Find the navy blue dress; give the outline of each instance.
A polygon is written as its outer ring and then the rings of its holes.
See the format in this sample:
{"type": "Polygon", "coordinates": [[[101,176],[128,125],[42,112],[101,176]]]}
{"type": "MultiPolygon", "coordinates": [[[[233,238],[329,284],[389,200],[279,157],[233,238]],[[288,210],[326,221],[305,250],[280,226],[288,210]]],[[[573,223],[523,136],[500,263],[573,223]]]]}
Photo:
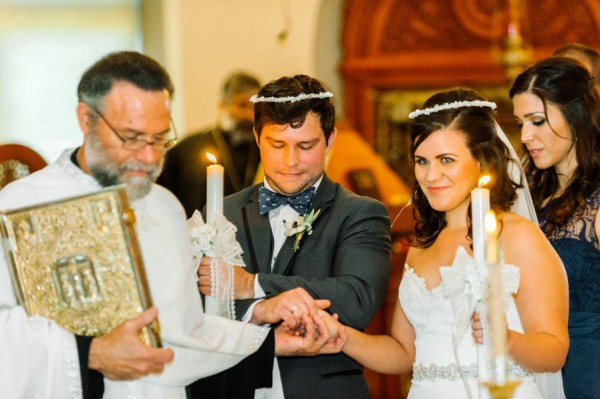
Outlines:
{"type": "Polygon", "coordinates": [[[582,215],[574,216],[565,224],[556,228],[549,227],[544,209],[539,211],[540,226],[561,258],[567,273],[569,285],[569,327],[570,347],[565,366],[562,370],[564,388],[567,399],[600,399],[600,250],[594,226],[594,221],[600,205],[600,188],[587,200],[586,207],[582,215]]]}

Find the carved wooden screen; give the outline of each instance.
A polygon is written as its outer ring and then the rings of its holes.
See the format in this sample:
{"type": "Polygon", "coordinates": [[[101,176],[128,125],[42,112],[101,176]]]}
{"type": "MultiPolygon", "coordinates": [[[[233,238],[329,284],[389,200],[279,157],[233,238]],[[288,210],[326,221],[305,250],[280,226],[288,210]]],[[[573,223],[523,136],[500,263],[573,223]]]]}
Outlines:
{"type": "Polygon", "coordinates": [[[30,148],[19,144],[0,144],[0,189],[12,181],[25,176],[38,170],[46,166],[46,161],[36,152],[30,148]]]}
{"type": "MultiPolygon", "coordinates": [[[[375,101],[379,92],[394,89],[437,89],[461,85],[509,88],[497,57],[506,28],[508,0],[346,0],[343,39],[343,58],[341,69],[344,81],[345,101],[345,113],[353,126],[373,145],[376,140],[376,118],[375,101]]],[[[523,2],[526,12],[523,22],[523,35],[532,47],[534,60],[548,56],[565,42],[580,42],[596,48],[600,48],[600,3],[596,0],[528,0],[523,2]]]]}

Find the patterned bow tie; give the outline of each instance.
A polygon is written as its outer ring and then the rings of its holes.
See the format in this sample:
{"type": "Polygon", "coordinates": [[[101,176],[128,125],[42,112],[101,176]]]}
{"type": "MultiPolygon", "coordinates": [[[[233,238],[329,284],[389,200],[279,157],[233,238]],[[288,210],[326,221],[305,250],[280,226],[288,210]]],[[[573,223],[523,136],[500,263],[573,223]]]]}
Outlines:
{"type": "Polygon", "coordinates": [[[263,215],[283,205],[288,204],[297,212],[302,215],[308,214],[311,207],[312,199],[316,190],[314,186],[300,193],[293,196],[285,196],[270,190],[264,187],[260,187],[258,201],[259,199],[260,214],[263,215]]]}

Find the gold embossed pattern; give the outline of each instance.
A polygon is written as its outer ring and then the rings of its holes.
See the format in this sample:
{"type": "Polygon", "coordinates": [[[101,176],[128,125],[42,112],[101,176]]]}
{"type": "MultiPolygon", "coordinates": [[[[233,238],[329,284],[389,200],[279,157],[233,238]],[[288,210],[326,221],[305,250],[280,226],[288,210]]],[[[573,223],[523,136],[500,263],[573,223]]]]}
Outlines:
{"type": "MultiPolygon", "coordinates": [[[[136,316],[151,304],[129,206],[123,189],[110,189],[95,194],[25,209],[7,212],[2,215],[4,241],[8,247],[13,279],[19,299],[30,315],[40,315],[54,320],[60,325],[78,335],[96,336],[108,332],[126,320],[136,316]]],[[[154,346],[160,346],[157,333],[146,327],[141,338],[147,343],[154,346]]]]}

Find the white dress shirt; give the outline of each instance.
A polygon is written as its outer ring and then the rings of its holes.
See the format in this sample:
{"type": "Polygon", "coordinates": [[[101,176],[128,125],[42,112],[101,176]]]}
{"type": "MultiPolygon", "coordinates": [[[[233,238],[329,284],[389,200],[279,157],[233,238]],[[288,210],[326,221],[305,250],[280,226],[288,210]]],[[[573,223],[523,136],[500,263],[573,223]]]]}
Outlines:
{"type": "MultiPolygon", "coordinates": [[[[291,221],[298,217],[299,213],[292,208],[289,203],[269,212],[269,219],[274,241],[274,245],[271,263],[271,270],[273,267],[277,256],[287,238],[284,233],[285,232],[284,221],[291,221]]],[[[263,388],[255,390],[255,399],[284,399],[284,396],[280,372],[277,360],[275,357],[273,369],[273,384],[272,388],[263,388]]],[[[259,279],[255,276],[254,288],[255,294],[255,298],[264,298],[266,294],[260,285],[259,279]]],[[[322,176],[313,186],[316,192],[324,176],[322,176]]],[[[264,181],[264,187],[275,192],[268,183],[266,179],[264,181]]],[[[254,308],[252,307],[249,312],[254,308]]]]}

